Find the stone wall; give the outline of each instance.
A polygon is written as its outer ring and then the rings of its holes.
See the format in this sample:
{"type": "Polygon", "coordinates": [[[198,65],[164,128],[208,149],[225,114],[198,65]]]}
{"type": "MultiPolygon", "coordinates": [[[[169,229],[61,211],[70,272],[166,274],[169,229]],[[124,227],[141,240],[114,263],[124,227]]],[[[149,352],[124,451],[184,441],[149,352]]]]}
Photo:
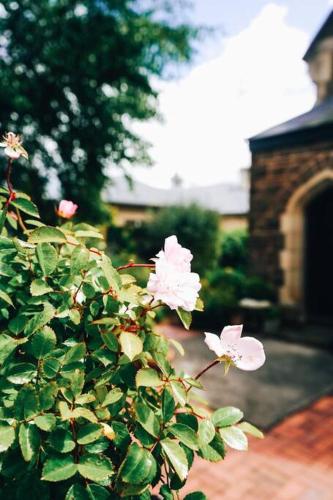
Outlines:
{"type": "Polygon", "coordinates": [[[323,170],[333,172],[333,138],[332,141],[292,147],[280,148],[275,150],[255,152],[253,154],[251,174],[250,215],[249,225],[250,231],[250,248],[251,272],[264,278],[274,286],[277,298],[285,283],[285,274],[281,265],[281,258],[285,245],[285,238],[281,228],[281,218],[286,209],[288,202],[297,189],[308,182],[323,170]]]}

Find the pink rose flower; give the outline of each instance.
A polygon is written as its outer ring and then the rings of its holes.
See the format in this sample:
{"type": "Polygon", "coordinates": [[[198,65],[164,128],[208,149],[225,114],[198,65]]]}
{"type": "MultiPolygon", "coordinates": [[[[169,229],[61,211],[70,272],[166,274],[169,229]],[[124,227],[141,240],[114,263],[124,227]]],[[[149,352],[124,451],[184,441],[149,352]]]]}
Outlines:
{"type": "Polygon", "coordinates": [[[8,132],[7,134],[3,136],[3,142],[0,142],[0,147],[5,148],[5,153],[8,157],[12,159],[12,160],[17,159],[21,156],[28,160],[28,155],[27,151],[23,148],[22,143],[21,136],[17,135],[12,132],[8,132]]]}
{"type": "Polygon", "coordinates": [[[76,212],[78,205],[74,204],[72,201],[62,200],[61,200],[59,204],[59,206],[56,212],[58,216],[63,217],[61,218],[69,219],[73,217],[76,212]]]}
{"type": "Polygon", "coordinates": [[[253,337],[241,337],[243,325],[234,325],[232,326],[226,326],[222,331],[220,337],[214,334],[205,332],[205,342],[210,349],[215,352],[218,357],[231,362],[237,367],[243,370],[250,371],[260,368],[264,363],[266,359],[263,344],[253,337]]]}
{"type": "MultiPolygon", "coordinates": [[[[164,250],[165,251],[161,250],[157,255],[157,257],[160,261],[164,260],[171,265],[178,271],[183,272],[191,272],[191,263],[193,256],[191,252],[187,249],[183,247],[179,244],[176,236],[173,235],[165,239],[164,250]]],[[[152,259],[156,261],[158,259],[152,259]]]]}
{"type": "Polygon", "coordinates": [[[171,236],[165,240],[164,250],[160,251],[155,259],[155,273],[150,274],[147,286],[147,291],[153,295],[155,300],[159,300],[165,303],[173,310],[180,307],[187,311],[192,311],[195,307],[199,291],[201,287],[199,274],[191,272],[191,267],[190,263],[193,257],[190,251],[179,245],[176,236],[171,236]]]}

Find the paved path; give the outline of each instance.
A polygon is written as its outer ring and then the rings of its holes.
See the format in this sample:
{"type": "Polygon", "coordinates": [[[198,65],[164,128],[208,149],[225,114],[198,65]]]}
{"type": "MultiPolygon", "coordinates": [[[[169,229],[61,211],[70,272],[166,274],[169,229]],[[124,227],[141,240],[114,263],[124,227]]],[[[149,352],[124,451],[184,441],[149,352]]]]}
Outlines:
{"type": "Polygon", "coordinates": [[[202,490],[206,493],[208,500],[333,500],[333,396],[328,396],[321,399],[305,410],[288,417],[268,433],[263,441],[250,440],[250,452],[238,452],[230,451],[223,462],[212,464],[199,459],[195,463],[191,471],[189,480],[185,488],[181,492],[181,498],[191,491],[202,490]]]}
{"type": "MultiPolygon", "coordinates": [[[[201,379],[207,389],[207,398],[209,406],[216,408],[222,406],[236,406],[243,410],[247,419],[266,430],[292,412],[304,408],[323,395],[333,392],[333,353],[317,348],[270,339],[261,339],[264,343],[267,359],[265,365],[259,370],[252,372],[246,372],[233,368],[224,377],[222,365],[218,365],[205,374],[201,379]]],[[[186,373],[195,374],[214,359],[214,354],[206,346],[203,341],[204,335],[197,332],[187,332],[181,328],[163,325],[159,328],[167,335],[181,341],[187,354],[182,358],[178,354],[175,359],[178,369],[183,369],[186,373]]]]}

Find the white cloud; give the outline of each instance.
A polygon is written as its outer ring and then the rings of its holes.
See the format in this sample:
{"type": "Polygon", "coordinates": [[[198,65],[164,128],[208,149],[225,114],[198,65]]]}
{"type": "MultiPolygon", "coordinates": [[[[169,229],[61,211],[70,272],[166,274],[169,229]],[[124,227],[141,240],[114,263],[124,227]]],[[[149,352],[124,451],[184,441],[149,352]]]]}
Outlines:
{"type": "Polygon", "coordinates": [[[237,178],[238,169],[251,163],[246,138],[260,131],[303,112],[310,108],[314,100],[314,92],[302,57],[309,42],[307,34],[296,28],[288,25],[286,20],[287,8],[270,3],[261,10],[248,27],[237,35],[224,40],[219,57],[195,68],[180,81],[163,83],[159,106],[165,118],[164,124],[150,123],[140,125],[139,132],[153,143],[152,155],[157,165],[151,170],[140,169],[133,172],[138,179],[157,185],[167,185],[171,176],[177,171],[189,184],[207,184],[237,178]]]}

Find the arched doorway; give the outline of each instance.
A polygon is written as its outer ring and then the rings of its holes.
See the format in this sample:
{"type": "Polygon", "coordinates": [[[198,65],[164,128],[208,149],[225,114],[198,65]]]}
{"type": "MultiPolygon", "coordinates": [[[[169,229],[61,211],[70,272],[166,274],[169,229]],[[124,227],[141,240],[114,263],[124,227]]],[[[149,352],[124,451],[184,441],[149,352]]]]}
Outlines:
{"type": "MultiPolygon", "coordinates": [[[[317,287],[322,286],[323,294],[326,293],[330,278],[331,260],[333,265],[333,251],[328,240],[333,231],[333,221],[331,230],[329,218],[333,219],[333,213],[330,207],[330,199],[333,199],[332,191],[333,187],[333,170],[325,169],[309,179],[298,187],[291,196],[281,217],[280,228],[283,238],[284,246],[280,253],[280,268],[283,274],[283,283],[279,291],[280,304],[293,310],[296,316],[300,319],[307,320],[318,316],[327,317],[328,305],[315,306],[317,300],[313,297],[318,291],[318,298],[321,293],[317,287]],[[327,218],[321,219],[320,213],[324,210],[328,214],[327,218]],[[323,248],[327,249],[328,256],[324,255],[323,248]],[[315,252],[319,252],[319,257],[313,257],[315,252]],[[316,223],[320,224],[316,230],[316,223]],[[318,234],[314,234],[317,229],[318,234]]],[[[332,311],[329,316],[333,315],[333,298],[331,299],[332,311]]],[[[333,296],[333,292],[328,291],[328,296],[333,296]]]]}
{"type": "Polygon", "coordinates": [[[333,185],[327,186],[317,194],[307,203],[304,214],[305,218],[305,277],[304,281],[305,289],[305,307],[307,319],[317,322],[333,322],[333,294],[332,290],[333,276],[333,185]]]}

